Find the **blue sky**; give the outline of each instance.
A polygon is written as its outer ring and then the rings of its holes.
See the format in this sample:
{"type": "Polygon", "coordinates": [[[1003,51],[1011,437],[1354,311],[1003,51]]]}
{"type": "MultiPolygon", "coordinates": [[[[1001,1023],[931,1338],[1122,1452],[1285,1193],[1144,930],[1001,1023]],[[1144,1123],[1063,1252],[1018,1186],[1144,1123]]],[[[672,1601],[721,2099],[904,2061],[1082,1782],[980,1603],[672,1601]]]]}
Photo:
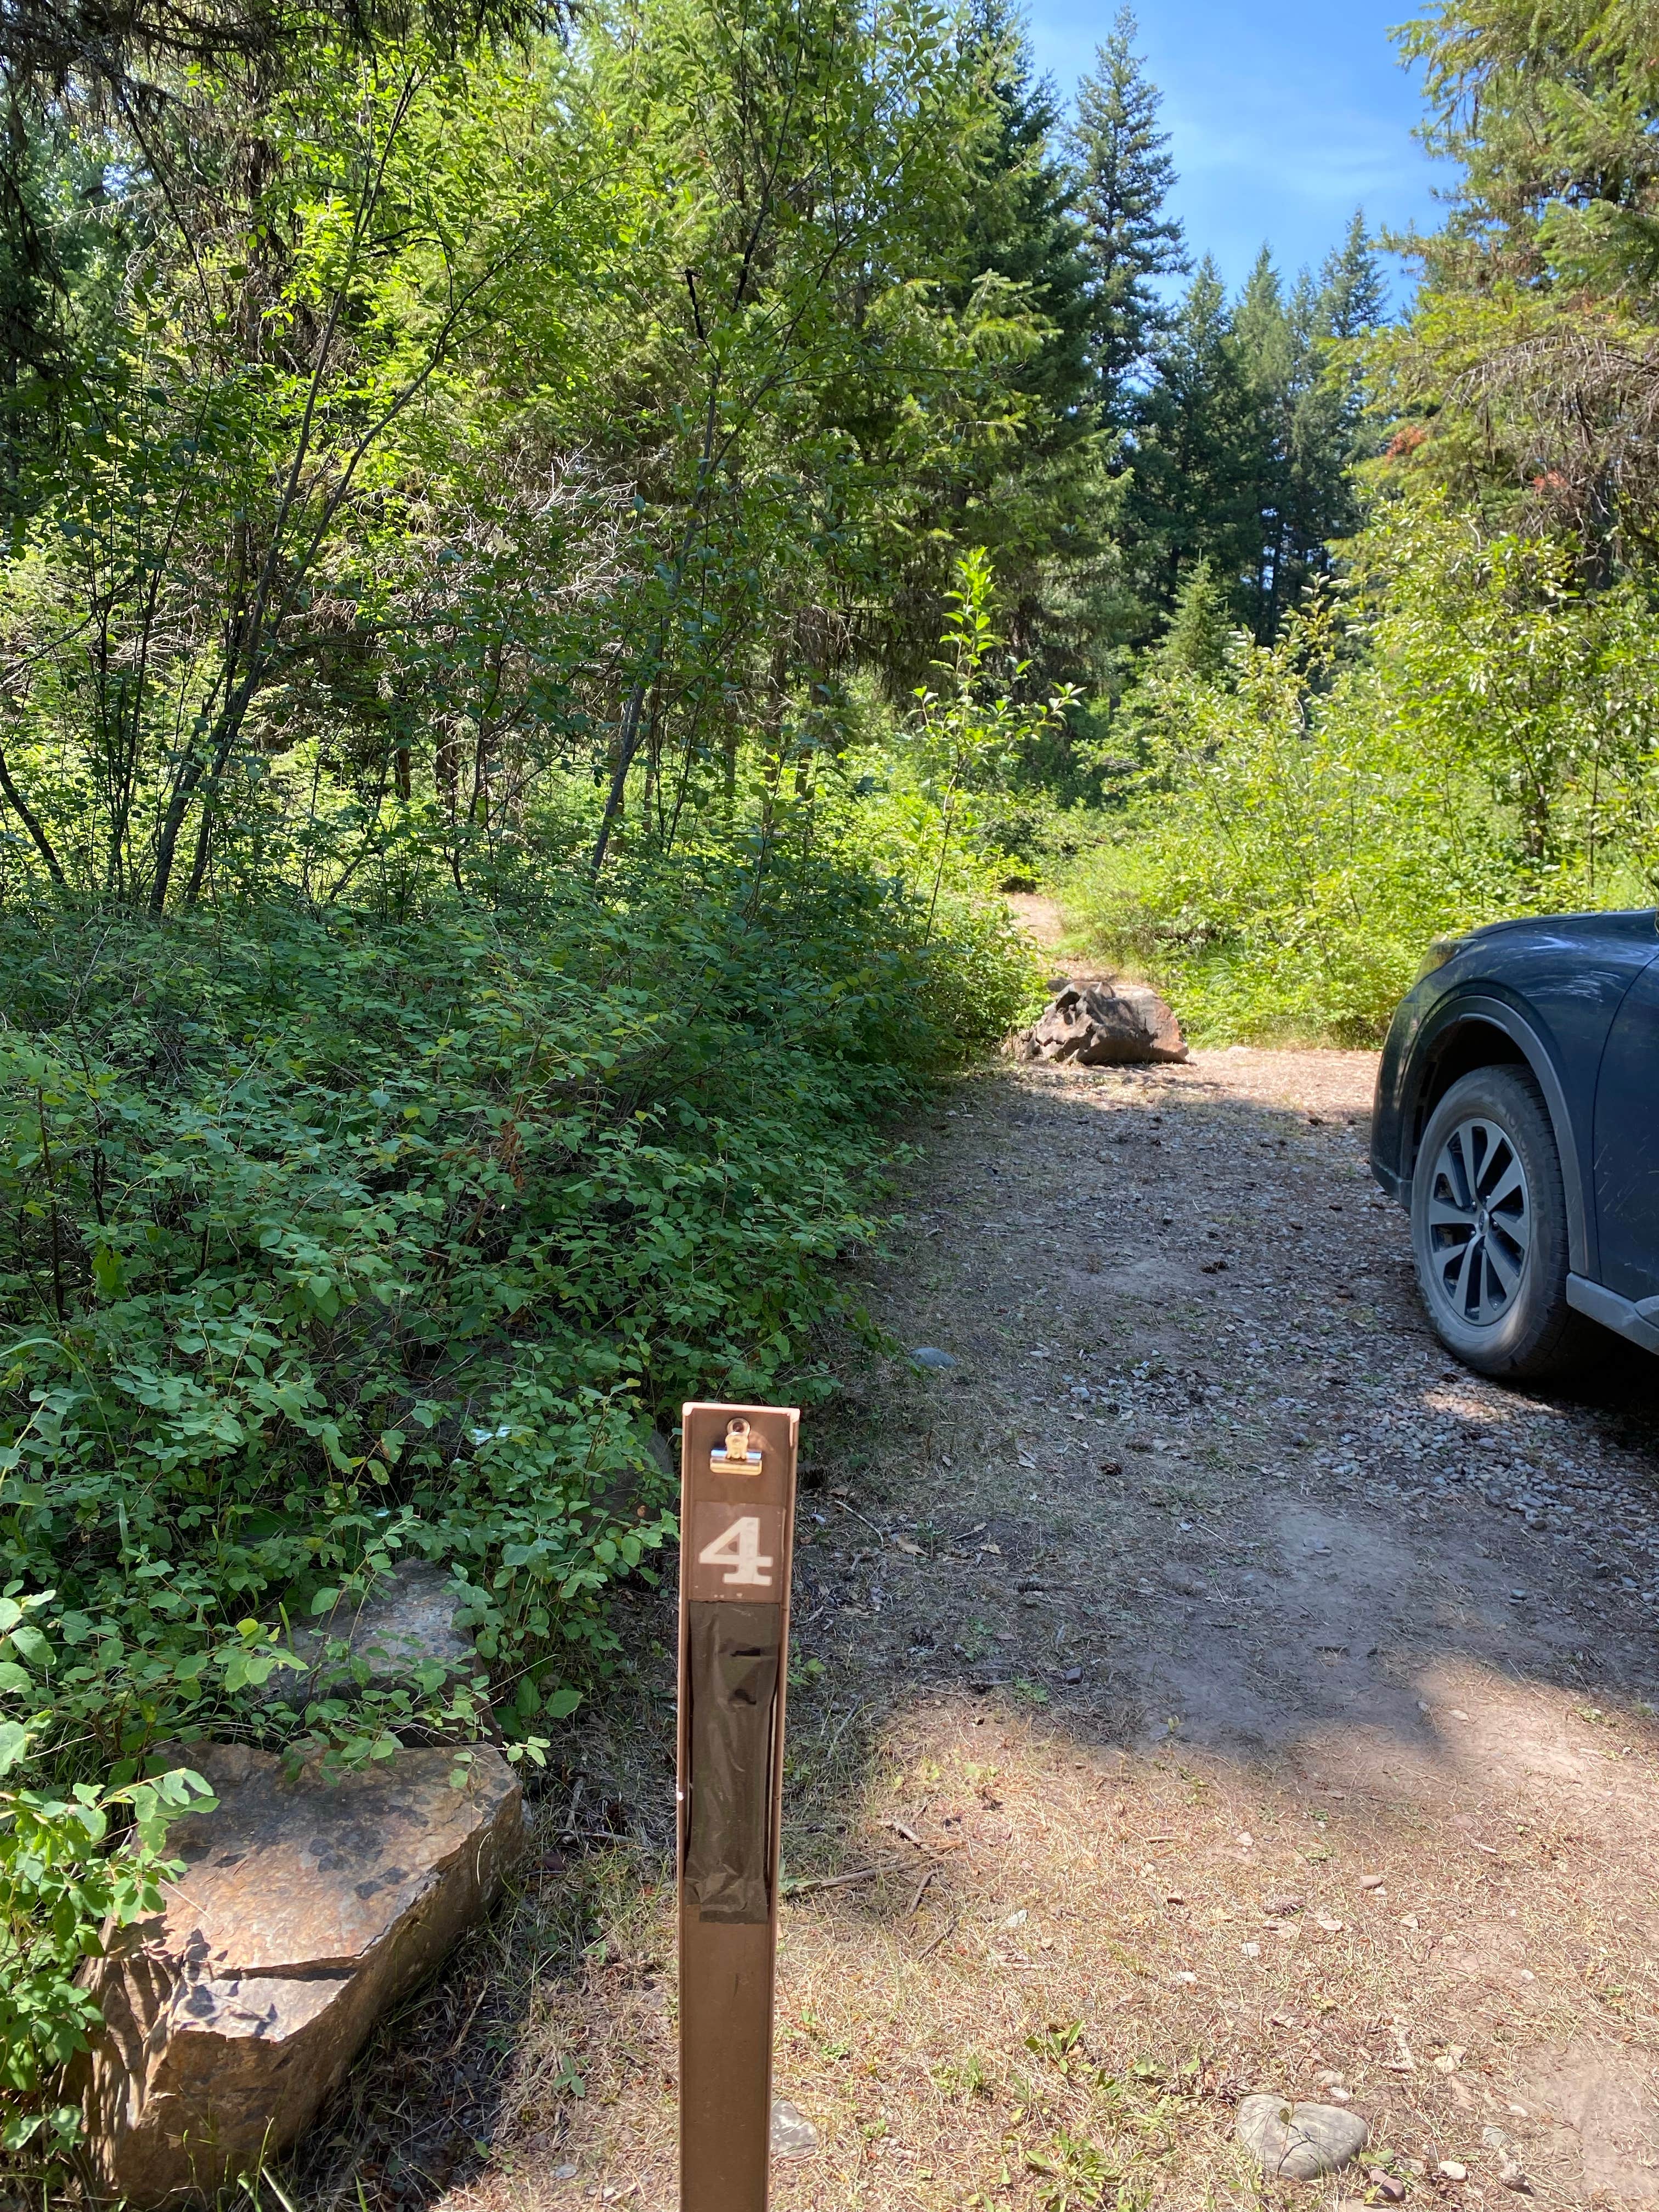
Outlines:
{"type": "MultiPolygon", "coordinates": [[[[1140,0],[1138,48],[1164,97],[1164,120],[1181,179],[1176,205],[1194,252],[1212,252],[1231,286],[1240,283],[1265,240],[1285,274],[1321,261],[1359,204],[1374,228],[1437,222],[1431,186],[1447,173],[1429,160],[1411,132],[1422,113],[1418,89],[1387,35],[1389,26],[1416,12],[1413,0],[1140,0]]],[[[1115,16],[1117,0],[1028,0],[1036,63],[1067,98],[1115,16]]]]}

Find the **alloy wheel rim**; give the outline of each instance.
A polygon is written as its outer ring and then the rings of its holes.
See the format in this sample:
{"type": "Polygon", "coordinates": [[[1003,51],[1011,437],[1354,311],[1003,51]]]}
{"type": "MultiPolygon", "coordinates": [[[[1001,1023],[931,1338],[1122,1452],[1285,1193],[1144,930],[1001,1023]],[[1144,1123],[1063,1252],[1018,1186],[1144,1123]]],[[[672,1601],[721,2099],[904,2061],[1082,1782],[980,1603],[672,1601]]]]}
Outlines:
{"type": "Polygon", "coordinates": [[[1449,1131],[1435,1161],[1427,1206],[1431,1277],[1437,1296],[1461,1324],[1480,1328],[1494,1326],[1510,1311],[1520,1292],[1532,1250],[1532,1219],[1526,1175],[1513,1139],[1502,1125],[1485,1116],[1472,1116],[1449,1131]]]}

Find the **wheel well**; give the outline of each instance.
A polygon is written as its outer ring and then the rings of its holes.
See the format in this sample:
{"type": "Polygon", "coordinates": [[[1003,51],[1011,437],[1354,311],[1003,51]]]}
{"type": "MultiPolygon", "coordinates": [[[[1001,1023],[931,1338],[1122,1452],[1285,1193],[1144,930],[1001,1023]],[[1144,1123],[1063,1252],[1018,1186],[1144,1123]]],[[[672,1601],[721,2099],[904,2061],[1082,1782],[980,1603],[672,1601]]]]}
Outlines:
{"type": "Polygon", "coordinates": [[[1417,1101],[1413,1130],[1412,1162],[1413,1169],[1424,1131],[1438,1103],[1459,1079],[1480,1068],[1505,1065],[1529,1066],[1526,1054],[1506,1032],[1490,1021],[1476,1019],[1455,1025],[1437,1042],[1417,1101]]]}

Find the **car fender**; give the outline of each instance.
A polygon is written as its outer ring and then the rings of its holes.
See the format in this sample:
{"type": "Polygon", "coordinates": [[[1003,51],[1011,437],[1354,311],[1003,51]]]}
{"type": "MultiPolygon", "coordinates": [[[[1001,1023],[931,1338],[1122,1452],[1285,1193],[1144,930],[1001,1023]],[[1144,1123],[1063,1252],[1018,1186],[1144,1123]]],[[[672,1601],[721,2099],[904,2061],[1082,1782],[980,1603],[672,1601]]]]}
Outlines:
{"type": "MultiPolygon", "coordinates": [[[[1569,1236],[1569,1265],[1575,1276],[1595,1275],[1591,1218],[1583,1181],[1580,1145],[1552,1049],[1536,1026],[1516,1006],[1488,991],[1468,995],[1454,992],[1428,1016],[1413,1047],[1415,1079],[1407,1103],[1406,1128],[1413,1132],[1412,1177],[1416,1170],[1415,1146],[1420,1103],[1425,1083],[1437,1060],[1440,1043],[1452,1030],[1482,1025],[1498,1030],[1516,1048],[1537,1080],[1549,1111],[1561,1165],[1569,1236]]],[[[1402,1196],[1410,1204],[1410,1177],[1407,1177],[1402,1196]]]]}

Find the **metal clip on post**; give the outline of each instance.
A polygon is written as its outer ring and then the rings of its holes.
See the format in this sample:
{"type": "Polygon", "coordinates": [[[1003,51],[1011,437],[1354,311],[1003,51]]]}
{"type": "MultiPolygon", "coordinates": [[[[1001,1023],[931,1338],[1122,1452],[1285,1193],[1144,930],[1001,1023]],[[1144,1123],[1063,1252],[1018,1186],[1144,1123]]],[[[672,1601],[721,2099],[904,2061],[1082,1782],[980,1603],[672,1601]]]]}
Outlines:
{"type": "Polygon", "coordinates": [[[708,1456],[711,1474],[758,1474],[763,1471],[763,1454],[746,1419],[739,1417],[729,1420],[724,1442],[712,1449],[708,1456]]]}

